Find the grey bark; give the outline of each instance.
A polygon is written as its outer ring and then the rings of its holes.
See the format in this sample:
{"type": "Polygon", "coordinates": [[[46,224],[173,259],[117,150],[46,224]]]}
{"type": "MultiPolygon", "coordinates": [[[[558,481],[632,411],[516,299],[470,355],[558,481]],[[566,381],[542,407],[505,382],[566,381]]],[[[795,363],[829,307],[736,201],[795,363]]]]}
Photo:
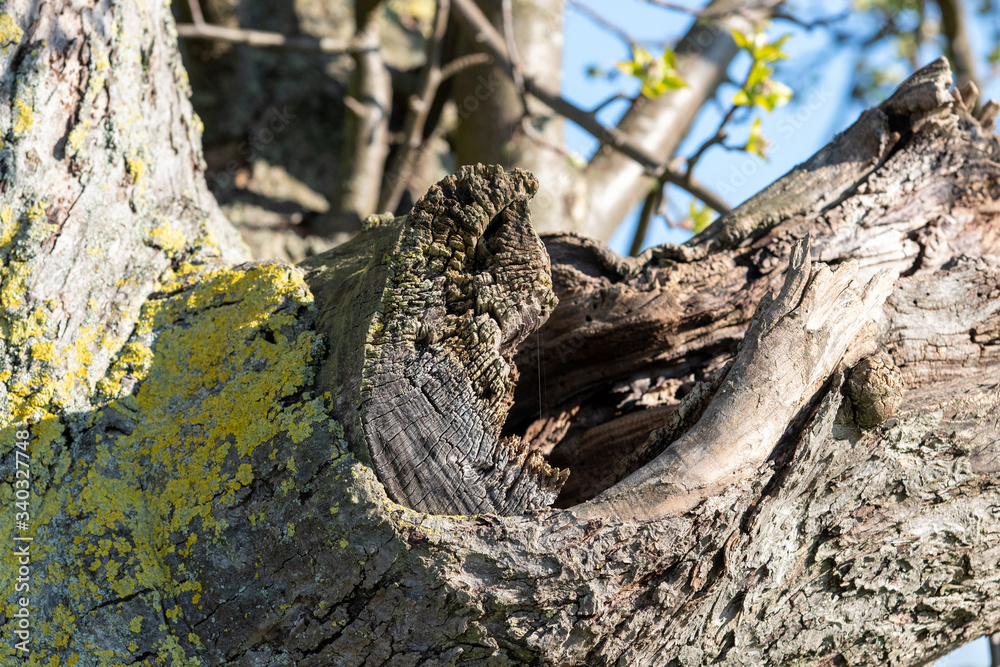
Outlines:
{"type": "MultiPolygon", "coordinates": [[[[456,76],[452,96],[458,112],[458,125],[451,134],[458,164],[493,163],[527,169],[539,179],[540,189],[530,203],[534,227],[541,232],[582,231],[586,214],[586,193],[582,171],[572,165],[562,149],[564,121],[562,116],[530,96],[523,102],[515,83],[498,63],[470,68],[456,76]],[[528,134],[522,124],[526,111],[530,113],[533,134],[528,134]]],[[[516,50],[515,58],[522,73],[547,90],[559,91],[562,77],[563,23],[564,0],[531,1],[511,0],[512,35],[505,30],[501,0],[477,3],[516,50]]],[[[471,36],[463,34],[456,45],[456,55],[479,52],[480,47],[471,36]]]]}
{"type": "MultiPolygon", "coordinates": [[[[191,232],[206,213],[181,206],[198,195],[196,139],[184,130],[171,23],[159,3],[117,5],[80,14],[46,3],[37,17],[8,4],[28,37],[14,50],[10,93],[31,90],[47,113],[35,128],[66,127],[75,107],[38,93],[93,73],[63,35],[88,34],[86,21],[100,17],[115,62],[103,132],[93,136],[94,168],[115,175],[98,207],[75,207],[50,250],[27,208],[7,252],[5,283],[25,261],[24,305],[4,303],[8,317],[5,434],[31,431],[32,657],[40,663],[278,665],[641,665],[924,664],[965,641],[1000,628],[1000,392],[1000,264],[998,143],[947,91],[951,72],[939,61],[821,153],[689,248],[660,248],[629,260],[576,236],[551,237],[543,248],[526,224],[531,176],[494,168],[469,169],[444,181],[405,220],[371,219],[367,239],[296,267],[273,263],[240,265],[232,247],[139,231],[156,214],[191,232]],[[562,497],[563,510],[528,502],[475,515],[427,514],[405,506],[425,496],[426,485],[396,482],[411,473],[451,482],[435,501],[461,511],[462,498],[497,471],[510,487],[541,499],[551,476],[539,453],[567,461],[569,469],[632,472],[627,465],[668,460],[672,442],[704,433],[737,397],[748,429],[720,454],[752,453],[664,513],[652,504],[662,489],[630,486],[627,476],[610,489],[617,502],[632,492],[633,514],[622,516],[600,497],[614,478],[562,497]],[[897,415],[862,430],[843,386],[850,365],[877,345],[898,367],[903,393],[897,415]],[[425,415],[393,420],[428,459],[379,463],[393,442],[378,425],[391,411],[390,383],[424,379],[420,386],[447,426],[423,430],[425,415]],[[157,169],[169,170],[133,211],[128,197],[142,170],[118,153],[131,105],[141,105],[157,169]],[[59,311],[88,298],[87,325],[125,333],[97,339],[69,316],[32,329],[33,304],[59,311]],[[41,351],[66,339],[84,351],[53,362],[41,351]],[[460,448],[469,442],[498,454],[494,464],[460,448]],[[604,427],[582,450],[580,433],[604,427]],[[136,313],[114,306],[125,293],[136,313]],[[485,437],[462,439],[479,425],[485,437]]],[[[56,196],[74,173],[71,160],[39,151],[46,179],[18,170],[4,196],[30,188],[56,196]]],[[[0,571],[6,626],[18,608],[9,558],[0,571]]],[[[12,498],[14,436],[3,438],[3,498],[12,498]]],[[[25,533],[7,512],[0,517],[3,542],[25,533]]],[[[219,239],[233,235],[207,211],[219,239]]]]}
{"type": "MultiPolygon", "coordinates": [[[[99,6],[83,11],[61,2],[41,4],[26,1],[7,3],[2,11],[12,21],[0,57],[3,75],[0,80],[3,188],[0,197],[4,242],[3,299],[4,337],[2,369],[10,373],[3,395],[20,382],[42,389],[32,378],[43,371],[55,380],[72,376],[73,357],[93,359],[65,389],[66,405],[88,406],[93,383],[104,375],[116,350],[132,332],[139,309],[165,271],[186,261],[220,266],[248,258],[246,250],[207,190],[199,145],[200,129],[187,98],[190,89],[176,49],[172,20],[162,12],[162,3],[99,6]],[[32,344],[51,342],[54,368],[31,353],[32,344]]],[[[3,401],[3,416],[11,419],[10,399],[3,401]]]]}

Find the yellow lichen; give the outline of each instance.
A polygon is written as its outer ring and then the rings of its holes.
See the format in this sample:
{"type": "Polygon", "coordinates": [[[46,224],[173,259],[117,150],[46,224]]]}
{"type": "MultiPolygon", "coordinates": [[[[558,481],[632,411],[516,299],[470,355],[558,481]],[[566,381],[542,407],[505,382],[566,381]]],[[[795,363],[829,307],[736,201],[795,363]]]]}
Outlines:
{"type": "Polygon", "coordinates": [[[184,248],[186,240],[182,231],[172,223],[168,222],[164,223],[147,231],[147,244],[153,247],[161,249],[166,253],[168,257],[171,257],[184,248]]]}
{"type": "Polygon", "coordinates": [[[26,214],[29,220],[37,220],[43,217],[47,208],[48,208],[49,204],[43,200],[36,201],[27,211],[26,214]]]}
{"type": "Polygon", "coordinates": [[[56,359],[56,353],[54,344],[49,341],[38,341],[32,345],[31,350],[32,357],[38,360],[49,362],[54,362],[56,359]]]}
{"type": "Polygon", "coordinates": [[[83,147],[89,129],[87,120],[77,124],[70,132],[67,139],[67,145],[75,152],[80,151],[83,147]]]}
{"type": "Polygon", "coordinates": [[[137,184],[141,182],[146,172],[146,163],[140,158],[127,158],[126,161],[129,173],[137,184]]]}
{"type": "Polygon", "coordinates": [[[92,102],[104,87],[107,78],[103,75],[97,75],[92,77],[91,77],[88,83],[88,90],[86,96],[87,101],[92,102]]]}
{"type": "MultiPolygon", "coordinates": [[[[110,402],[110,407],[123,414],[142,415],[128,435],[95,436],[94,458],[73,458],[65,444],[64,425],[44,408],[53,391],[34,386],[8,392],[12,419],[0,425],[7,430],[22,423],[30,402],[37,421],[31,426],[33,458],[52,471],[48,488],[39,484],[40,501],[35,526],[43,526],[54,517],[73,519],[37,542],[61,556],[40,561],[39,575],[66,592],[69,607],[57,622],[39,629],[38,658],[43,660],[57,638],[74,647],[76,617],[86,618],[102,601],[129,596],[170,620],[181,617],[181,606],[161,609],[159,600],[170,599],[197,605],[203,600],[200,581],[176,559],[188,559],[196,542],[217,537],[227,526],[218,513],[220,506],[238,501],[234,492],[254,481],[254,460],[265,459],[275,444],[310,435],[317,425],[328,421],[325,399],[303,397],[312,380],[319,335],[297,325],[296,308],[310,308],[312,299],[298,269],[266,264],[244,270],[220,270],[194,279],[196,268],[181,266],[173,277],[184,289],[145,304],[135,330],[148,332],[153,342],[131,341],[120,350],[104,379],[117,386],[126,373],[142,382],[135,391],[110,402]],[[58,563],[81,563],[80,570],[64,569],[58,563]]],[[[93,343],[100,332],[83,328],[67,359],[70,374],[93,367],[93,343]]],[[[167,623],[165,636],[153,649],[164,664],[191,664],[178,638],[179,627],[167,623]]],[[[81,645],[77,650],[113,665],[136,658],[122,649],[99,651],[81,645]]],[[[0,537],[9,543],[13,528],[9,514],[0,515],[0,537]]],[[[34,326],[23,329],[44,333],[44,320],[39,316],[34,326]]],[[[248,519],[257,525],[268,516],[260,511],[248,519]]],[[[10,587],[6,570],[0,572],[0,586],[10,587]]],[[[280,486],[295,488],[289,471],[280,486]]],[[[134,633],[142,630],[141,619],[132,618],[134,633]]],[[[0,447],[15,440],[3,432],[0,447]]],[[[287,524],[286,535],[294,535],[295,525],[287,524]]]]}
{"type": "Polygon", "coordinates": [[[5,205],[0,211],[0,248],[5,247],[10,244],[19,227],[15,219],[12,211],[10,205],[5,205]]]}
{"type": "Polygon", "coordinates": [[[23,36],[23,31],[17,24],[11,15],[3,12],[0,16],[0,43],[3,47],[3,52],[7,52],[8,48],[12,45],[19,43],[23,36]]]}
{"type": "Polygon", "coordinates": [[[4,266],[0,267],[0,279],[2,279],[2,286],[0,286],[0,305],[9,310],[18,309],[23,303],[24,295],[26,291],[27,274],[25,262],[10,261],[4,266]]]}
{"type": "Polygon", "coordinates": [[[14,133],[20,135],[30,131],[34,123],[34,119],[32,107],[22,99],[19,98],[14,101],[17,117],[13,129],[14,133]]]}
{"type": "Polygon", "coordinates": [[[95,49],[94,64],[94,68],[99,71],[106,69],[110,66],[108,55],[104,50],[99,47],[95,49]]]}

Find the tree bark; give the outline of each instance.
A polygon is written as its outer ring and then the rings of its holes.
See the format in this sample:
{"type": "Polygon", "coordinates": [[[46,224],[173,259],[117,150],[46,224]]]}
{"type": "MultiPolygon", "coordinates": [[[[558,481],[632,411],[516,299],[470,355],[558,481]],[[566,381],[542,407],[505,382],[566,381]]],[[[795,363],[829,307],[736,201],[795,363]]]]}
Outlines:
{"type": "MultiPolygon", "coordinates": [[[[581,231],[585,223],[587,198],[582,169],[573,166],[562,150],[564,118],[530,96],[524,96],[498,63],[473,67],[456,75],[452,87],[452,98],[458,110],[458,123],[451,136],[458,165],[470,165],[482,162],[520,166],[539,178],[540,187],[530,204],[534,228],[542,232],[581,231]],[[530,135],[523,123],[531,123],[530,135]]],[[[527,1],[510,0],[510,30],[504,25],[503,0],[491,0],[477,3],[506,38],[521,72],[549,90],[560,91],[562,69],[564,0],[527,1]]],[[[460,33],[455,41],[455,56],[476,53],[482,48],[473,36],[460,33]]]]}
{"type": "Polygon", "coordinates": [[[3,560],[4,624],[15,631],[26,617],[32,658],[37,664],[390,665],[643,665],[924,664],[965,641],[1000,628],[1000,373],[999,145],[948,91],[952,73],[942,60],[921,71],[821,152],[684,247],[660,247],[628,260],[577,236],[538,239],[530,229],[526,205],[536,186],[530,174],[471,167],[433,187],[406,219],[372,218],[360,239],[295,268],[278,262],[235,265],[239,250],[195,231],[206,216],[217,240],[233,238],[198,185],[197,135],[187,132],[170,21],[159,3],[112,5],[77,14],[51,3],[31,8],[7,5],[25,37],[9,50],[8,100],[31,93],[44,121],[7,130],[19,142],[4,201],[17,202],[21,226],[5,241],[3,498],[17,502],[16,461],[31,457],[26,520],[2,513],[0,537],[29,554],[3,560]],[[104,200],[71,208],[55,240],[21,192],[56,199],[75,170],[42,129],[73,127],[77,100],[103,124],[86,146],[104,200]],[[94,83],[99,37],[116,66],[98,89],[99,108],[79,90],[94,83]],[[147,132],[148,170],[138,168],[128,142],[147,132]],[[571,471],[568,480],[540,457],[546,453],[571,471]],[[31,140],[46,178],[29,170],[31,140]],[[182,234],[142,231],[152,220],[182,234]],[[545,506],[565,480],[560,508],[545,506]],[[569,488],[578,471],[591,481],[569,488]]]}

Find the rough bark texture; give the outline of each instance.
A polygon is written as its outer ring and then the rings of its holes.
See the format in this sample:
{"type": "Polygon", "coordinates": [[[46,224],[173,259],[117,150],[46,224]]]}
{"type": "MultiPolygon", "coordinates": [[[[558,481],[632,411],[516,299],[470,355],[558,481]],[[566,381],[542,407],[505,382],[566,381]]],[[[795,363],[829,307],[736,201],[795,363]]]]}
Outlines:
{"type": "Polygon", "coordinates": [[[141,306],[167,274],[195,265],[225,265],[248,258],[245,250],[206,188],[198,140],[201,128],[187,100],[187,80],[176,50],[172,21],[160,3],[7,3],[4,7],[0,123],[5,142],[0,157],[0,242],[3,254],[2,285],[2,415],[18,420],[21,407],[89,408],[93,391],[134,329],[141,306]]]}
{"type": "MultiPolygon", "coordinates": [[[[161,4],[124,4],[77,14],[50,3],[14,17],[28,42],[5,84],[57,102],[34,128],[68,126],[71,95],[42,95],[64,73],[90,81],[65,37],[84,28],[55,23],[105,15],[119,64],[103,92],[143,72],[158,94],[122,96],[126,105],[172,105],[176,114],[149,121],[151,150],[177,171],[149,193],[153,204],[76,206],[52,244],[26,211],[14,236],[5,239],[5,271],[28,269],[23,284],[4,276],[5,314],[6,392],[0,497],[14,505],[14,444],[27,429],[32,476],[27,530],[0,514],[0,539],[30,535],[30,603],[17,602],[9,555],[0,569],[5,627],[28,607],[35,664],[320,665],[646,665],[923,664],[961,643],[1000,627],[1000,224],[1000,145],[946,91],[951,72],[938,62],[797,171],[721,221],[704,241],[623,261],[598,244],[565,235],[546,241],[558,306],[534,336],[551,303],[543,251],[527,224],[526,201],[535,186],[524,173],[482,168],[445,180],[406,220],[371,220],[370,251],[357,242],[299,268],[270,262],[227,267],[226,245],[143,243],[142,225],[170,210],[185,233],[201,215],[182,208],[184,183],[196,194],[194,137],[169,132],[187,113],[169,66],[177,60],[161,4]],[[380,387],[415,379],[412,369],[445,369],[427,397],[442,415],[456,397],[471,396],[448,426],[457,435],[480,423],[499,428],[514,373],[509,354],[522,339],[522,379],[506,429],[574,469],[648,470],[712,423],[737,396],[746,429],[728,444],[750,454],[673,509],[621,516],[611,509],[636,487],[614,478],[576,489],[567,509],[542,508],[510,516],[425,514],[395,502],[394,469],[421,475],[425,461],[379,463],[393,441],[379,430],[380,387]],[[898,367],[902,398],[896,415],[861,429],[852,406],[878,401],[877,363],[854,364],[877,346],[898,367]],[[71,285],[69,304],[89,294],[93,323],[38,318],[36,308],[61,309],[52,275],[71,285]],[[64,338],[77,346],[64,360],[45,358],[64,338]],[[110,316],[123,293],[135,309],[110,316]],[[861,379],[860,396],[847,377],[853,365],[861,379]],[[32,44],[39,26],[46,26],[47,44],[32,44]],[[101,287],[116,270],[118,290],[101,287]],[[125,329],[112,337],[96,325],[125,329]]],[[[39,138],[45,179],[26,172],[18,149],[6,198],[30,186],[55,200],[73,165],[39,138]]],[[[96,170],[117,170],[111,194],[130,193],[128,156],[112,154],[114,119],[95,137],[96,170]]],[[[461,495],[495,470],[447,456],[436,472],[461,495]]],[[[662,489],[654,484],[631,498],[651,509],[662,489]]],[[[423,414],[400,432],[408,447],[418,431],[423,414]]]]}
{"type": "Polygon", "coordinates": [[[375,228],[344,247],[305,263],[308,281],[321,303],[320,327],[336,342],[320,380],[320,391],[329,389],[337,399],[333,415],[345,424],[362,460],[371,461],[392,499],[409,507],[431,513],[517,513],[551,504],[566,475],[551,469],[515,437],[500,439],[500,431],[512,400],[516,372],[510,364],[515,348],[545,320],[555,303],[551,290],[548,258],[528,219],[528,201],[538,184],[528,172],[479,167],[467,168],[430,189],[403,221],[372,221],[375,228]]]}

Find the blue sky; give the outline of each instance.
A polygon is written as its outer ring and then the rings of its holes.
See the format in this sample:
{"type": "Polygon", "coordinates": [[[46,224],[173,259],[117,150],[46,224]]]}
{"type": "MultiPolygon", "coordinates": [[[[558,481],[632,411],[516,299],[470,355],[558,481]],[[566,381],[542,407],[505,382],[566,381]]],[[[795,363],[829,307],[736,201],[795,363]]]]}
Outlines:
{"type": "MultiPolygon", "coordinates": [[[[751,155],[713,147],[701,159],[694,173],[702,182],[719,192],[732,206],[742,202],[822,148],[838,132],[850,125],[865,107],[848,99],[856,58],[882,63],[893,59],[888,49],[862,54],[835,44],[823,28],[810,32],[785,21],[775,23],[767,32],[771,37],[792,33],[784,48],[791,58],[781,63],[774,78],[791,86],[796,93],[792,103],[771,113],[754,114],[743,123],[730,125],[731,143],[743,143],[753,119],[760,114],[763,133],[770,141],[767,161],[751,155]]],[[[622,41],[568,4],[563,65],[563,94],[582,108],[592,108],[618,92],[637,93],[638,83],[623,75],[612,81],[586,74],[589,67],[612,70],[615,62],[630,59],[629,47],[622,41]]],[[[682,36],[693,22],[690,15],[657,7],[640,0],[580,0],[584,4],[653,50],[682,36]]],[[[715,129],[725,109],[721,104],[709,104],[700,116],[687,140],[681,145],[680,154],[689,157],[715,129]]],[[[807,18],[838,15],[850,7],[848,0],[835,0],[821,3],[791,3],[796,16],[807,18]]],[[[683,229],[671,229],[659,218],[652,222],[644,246],[685,241],[691,235],[683,229]]],[[[589,158],[598,142],[571,123],[567,123],[566,138],[569,149],[589,158]]],[[[980,78],[988,71],[985,59],[988,40],[982,21],[969,21],[974,52],[981,55],[980,78]]],[[[620,228],[610,243],[617,252],[626,252],[633,236],[637,217],[637,209],[620,228]]],[[[675,188],[668,189],[668,208],[676,221],[686,216],[690,199],[675,188]]],[[[619,101],[603,109],[598,118],[612,125],[627,108],[627,101],[619,101]]],[[[731,78],[742,79],[749,65],[749,57],[737,57],[730,69],[731,78]]],[[[852,16],[848,28],[871,33],[873,23],[852,16]]],[[[988,80],[984,96],[1000,99],[998,80],[988,80]]],[[[727,105],[737,88],[724,85],[716,99],[727,105]]],[[[921,52],[921,63],[931,62],[941,53],[930,45],[921,52]]],[[[687,1],[691,7],[705,4],[687,1]]]]}
{"type": "MultiPolygon", "coordinates": [[[[887,48],[865,54],[835,45],[826,31],[819,29],[810,32],[786,22],[778,22],[768,32],[771,37],[792,33],[784,48],[790,57],[774,76],[796,90],[792,104],[761,116],[763,134],[771,141],[767,161],[751,155],[712,147],[700,160],[695,173],[701,181],[724,196],[731,206],[742,202],[818,151],[836,134],[853,123],[865,106],[849,99],[856,59],[862,58],[884,65],[895,55],[887,48]]],[[[611,70],[615,62],[630,59],[629,48],[622,40],[596,25],[590,18],[567,6],[563,66],[563,94],[582,108],[593,108],[616,93],[637,94],[639,84],[622,75],[613,81],[586,75],[589,67],[611,70]]],[[[640,0],[580,0],[584,4],[627,32],[633,39],[654,49],[665,42],[672,43],[687,31],[693,19],[687,14],[663,10],[640,0]]],[[[989,51],[988,22],[970,19],[970,39],[974,52],[980,56],[979,75],[985,84],[982,98],[1000,99],[1000,81],[985,76],[989,71],[984,55],[989,51]]],[[[726,108],[721,104],[709,104],[695,123],[692,133],[682,145],[679,154],[689,157],[716,128],[726,108]]],[[[989,646],[983,637],[938,661],[934,667],[989,667],[989,646]]],[[[667,242],[681,243],[691,236],[685,229],[670,229],[660,217],[651,222],[644,247],[667,242]]],[[[569,149],[587,158],[597,149],[597,141],[574,125],[567,122],[566,139],[569,149]]],[[[798,10],[795,15],[804,18],[838,15],[851,6],[846,0],[807,4],[811,12],[798,10]]],[[[619,253],[626,254],[633,236],[638,213],[636,209],[617,231],[610,244],[619,253]]],[[[671,187],[668,206],[676,221],[685,216],[691,199],[671,187]]],[[[606,124],[613,124],[628,107],[624,100],[605,107],[598,118],[606,124]]],[[[743,141],[756,114],[743,123],[731,125],[730,136],[735,144],[743,141]]],[[[730,70],[730,78],[741,80],[749,66],[749,57],[737,57],[730,70]]],[[[929,63],[942,54],[932,44],[921,51],[921,64],[929,63]]],[[[872,33],[872,23],[852,16],[849,29],[872,33]]],[[[736,87],[724,86],[717,98],[727,107],[736,87]]],[[[691,7],[705,4],[688,2],[691,7]]]]}

